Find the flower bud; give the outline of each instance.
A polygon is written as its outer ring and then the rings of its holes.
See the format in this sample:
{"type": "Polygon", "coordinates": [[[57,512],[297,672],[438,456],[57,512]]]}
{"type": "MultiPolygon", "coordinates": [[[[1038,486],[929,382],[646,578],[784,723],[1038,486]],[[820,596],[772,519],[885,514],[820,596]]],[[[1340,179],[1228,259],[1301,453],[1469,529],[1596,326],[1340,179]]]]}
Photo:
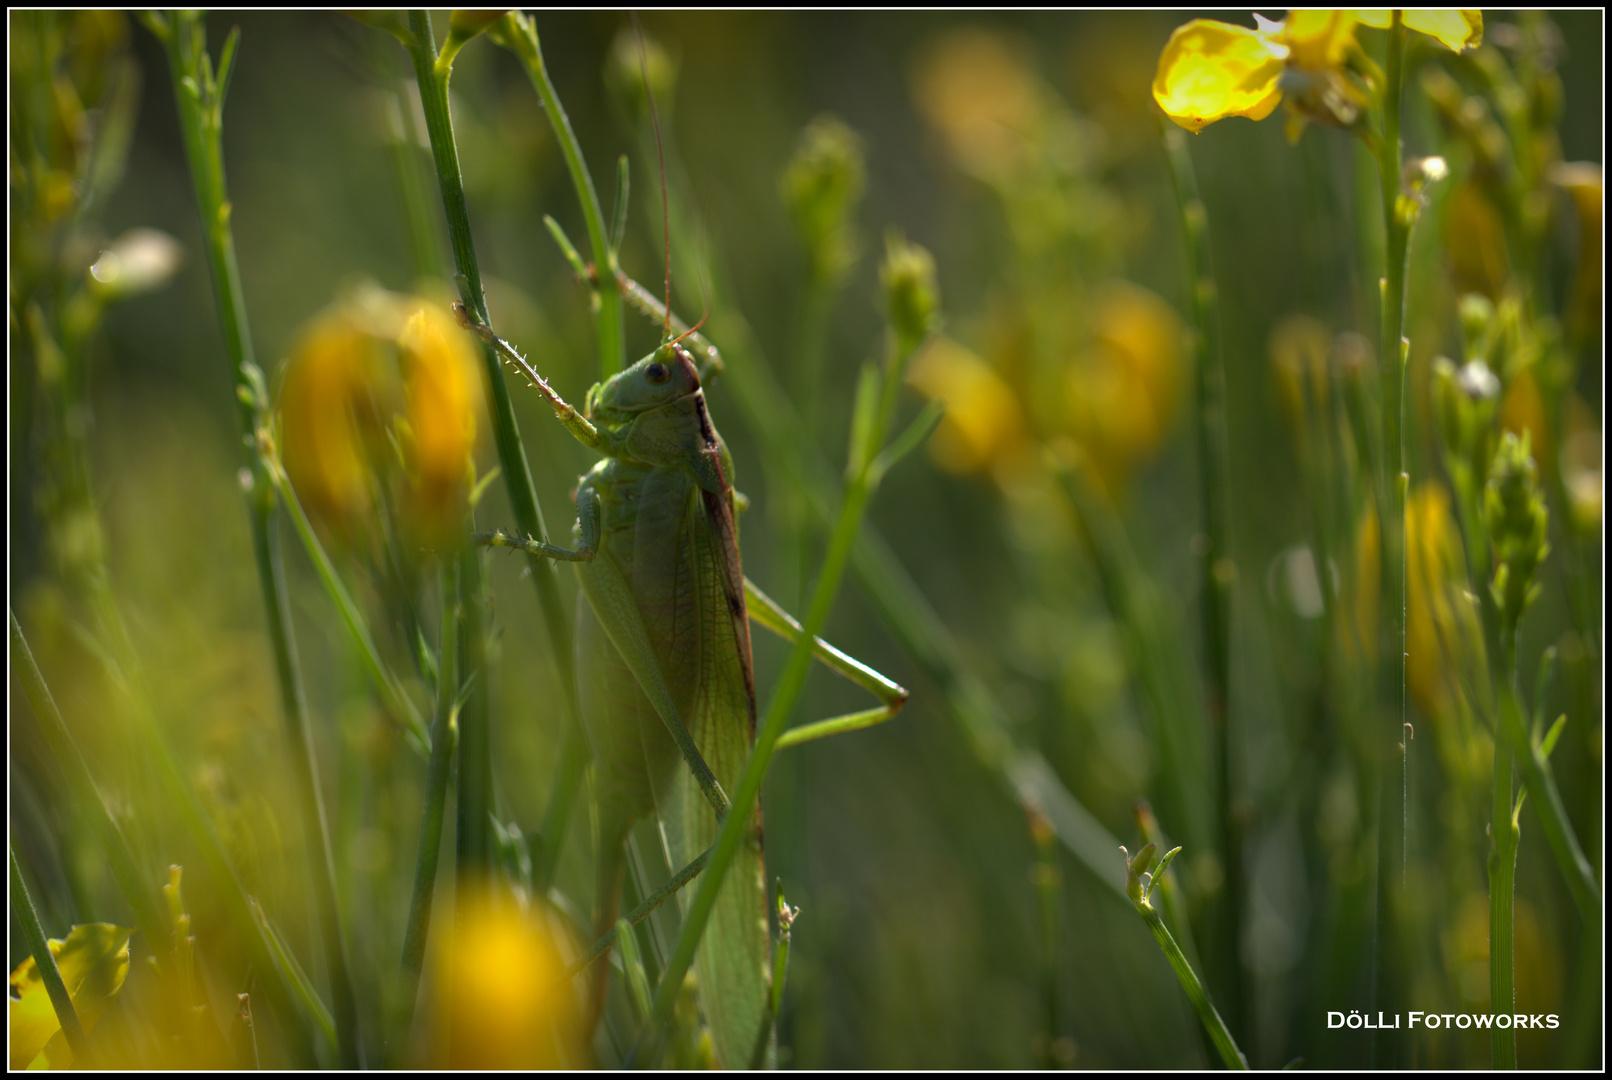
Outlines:
{"type": "Polygon", "coordinates": [[[841,121],[829,115],[814,120],[803,132],[796,151],[781,180],[782,196],[799,238],[807,250],[814,280],[827,281],[839,278],[856,258],[856,244],[852,222],[865,185],[865,170],[861,138],[841,121]]]}
{"type": "Polygon", "coordinates": [[[1475,359],[1460,367],[1443,356],[1434,359],[1434,397],[1440,435],[1447,467],[1460,490],[1476,492],[1476,482],[1484,476],[1492,454],[1501,383],[1482,359],[1475,359]]]}
{"type": "Polygon", "coordinates": [[[1484,518],[1498,564],[1490,591],[1503,617],[1512,627],[1541,590],[1533,580],[1538,566],[1548,554],[1547,531],[1548,515],[1526,431],[1520,438],[1509,431],[1503,437],[1492,463],[1484,498],[1484,518]]]}
{"type": "Polygon", "coordinates": [[[1460,297],[1458,309],[1467,355],[1487,358],[1491,355],[1496,312],[1494,305],[1487,296],[1480,293],[1469,293],[1460,297]]]}
{"type": "Polygon", "coordinates": [[[887,316],[896,337],[898,362],[905,363],[934,327],[938,309],[938,294],[933,257],[926,249],[908,242],[893,230],[887,237],[885,261],[880,273],[887,316]]]}
{"type": "Polygon", "coordinates": [[[1139,905],[1145,901],[1147,883],[1142,880],[1151,865],[1158,846],[1150,842],[1144,845],[1133,857],[1122,845],[1120,849],[1124,855],[1126,866],[1126,893],[1133,902],[1139,905]]]}
{"type": "Polygon", "coordinates": [[[672,106],[678,74],[678,63],[661,43],[648,35],[624,29],[614,39],[605,63],[604,80],[616,107],[635,124],[647,121],[649,106],[645,91],[645,78],[659,110],[668,114],[672,106]]]}
{"type": "Polygon", "coordinates": [[[461,42],[467,41],[485,31],[505,15],[508,10],[472,10],[454,9],[450,15],[450,39],[455,39],[461,42]]]}

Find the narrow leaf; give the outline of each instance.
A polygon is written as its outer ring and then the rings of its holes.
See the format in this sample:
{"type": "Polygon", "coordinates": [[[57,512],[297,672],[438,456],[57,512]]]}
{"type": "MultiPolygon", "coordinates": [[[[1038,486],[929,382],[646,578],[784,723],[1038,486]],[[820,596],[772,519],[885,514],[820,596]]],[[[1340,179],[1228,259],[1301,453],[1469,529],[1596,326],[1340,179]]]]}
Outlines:
{"type": "Polygon", "coordinates": [[[544,222],[555,242],[579,279],[590,284],[588,271],[579,253],[559,224],[551,215],[544,215],[544,222]]]}
{"type": "Polygon", "coordinates": [[[611,250],[619,252],[624,236],[627,218],[630,187],[630,170],[627,156],[623,153],[618,160],[617,181],[615,201],[609,235],[609,245],[611,250]]]}

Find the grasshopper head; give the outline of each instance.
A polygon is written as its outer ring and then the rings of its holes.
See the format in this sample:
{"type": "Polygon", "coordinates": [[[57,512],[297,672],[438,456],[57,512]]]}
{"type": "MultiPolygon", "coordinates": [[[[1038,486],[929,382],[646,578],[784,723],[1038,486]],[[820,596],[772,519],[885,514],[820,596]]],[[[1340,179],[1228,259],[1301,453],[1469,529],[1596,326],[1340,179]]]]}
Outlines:
{"type": "Polygon", "coordinates": [[[625,421],[645,412],[700,391],[701,386],[696,366],[690,353],[679,343],[672,342],[662,346],[630,367],[591,389],[586,399],[586,412],[597,422],[625,421]]]}

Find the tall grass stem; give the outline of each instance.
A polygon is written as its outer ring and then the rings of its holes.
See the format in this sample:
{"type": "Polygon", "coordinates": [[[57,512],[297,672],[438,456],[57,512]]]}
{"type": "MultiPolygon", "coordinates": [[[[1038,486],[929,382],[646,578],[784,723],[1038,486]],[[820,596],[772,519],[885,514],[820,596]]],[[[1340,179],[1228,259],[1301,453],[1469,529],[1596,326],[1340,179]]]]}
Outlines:
{"type": "Polygon", "coordinates": [[[1230,492],[1224,370],[1219,345],[1217,292],[1211,257],[1207,210],[1201,198],[1184,130],[1160,117],[1177,207],[1185,242],[1197,404],[1195,425],[1204,532],[1199,566],[1202,591],[1201,625],[1205,705],[1209,715],[1215,770],[1215,799],[1225,871],[1225,890],[1220,905],[1220,954],[1231,1026],[1243,1031],[1244,993],[1240,951],[1243,898],[1241,824],[1236,815],[1232,787],[1229,722],[1232,604],[1236,573],[1229,540],[1230,492]]]}
{"type": "Polygon", "coordinates": [[[389,1054],[391,1064],[407,1049],[430,924],[445,812],[446,792],[450,777],[455,741],[454,711],[460,686],[458,656],[459,567],[453,555],[444,555],[439,562],[440,617],[439,622],[437,692],[415,875],[402,953],[399,1013],[389,1054]]]}
{"type": "MultiPolygon", "coordinates": [[[[414,10],[407,15],[414,41],[409,53],[414,67],[456,266],[456,279],[464,302],[476,312],[482,325],[491,325],[469,222],[447,92],[450,69],[439,67],[429,11],[414,10]]],[[[542,613],[562,708],[560,771],[551,790],[574,793],[586,758],[576,694],[571,621],[560,595],[557,571],[550,560],[530,554],[528,564],[542,613]]],[[[519,529],[527,536],[548,536],[499,355],[492,346],[483,344],[483,353],[496,445],[506,491],[519,529]]],[[[541,832],[547,874],[551,874],[564,838],[563,824],[568,818],[568,806],[552,802],[541,832]]]]}
{"type": "Polygon", "coordinates": [[[222,110],[239,34],[237,30],[226,40],[216,76],[206,48],[204,23],[197,12],[174,12],[165,39],[186,152],[205,237],[209,268],[237,393],[240,420],[252,485],[248,498],[253,547],[267,618],[283,709],[293,747],[294,768],[308,846],[314,865],[312,874],[332,995],[339,1053],[344,1068],[363,1067],[356,1001],[336,891],[334,867],[305,696],[293,638],[284,570],[272,521],[273,504],[267,462],[257,450],[256,431],[264,403],[258,400],[251,379],[256,370],[236,256],[223,161],[222,110]]]}

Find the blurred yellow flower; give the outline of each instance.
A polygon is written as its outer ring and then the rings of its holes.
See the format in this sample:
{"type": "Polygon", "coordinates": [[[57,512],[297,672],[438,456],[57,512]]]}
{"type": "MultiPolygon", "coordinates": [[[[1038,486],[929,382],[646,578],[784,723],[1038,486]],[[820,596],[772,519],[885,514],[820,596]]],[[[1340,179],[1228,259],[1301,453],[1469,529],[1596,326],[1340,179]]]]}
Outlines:
{"type": "Polygon", "coordinates": [[[929,442],[929,452],[937,464],[951,472],[964,473],[983,472],[1024,457],[1028,446],[1025,419],[1011,387],[991,365],[953,339],[939,335],[911,361],[906,380],[925,397],[945,403],[946,413],[929,442]]]}
{"type": "Polygon", "coordinates": [[[286,367],[280,394],[280,454],[293,484],[308,512],[344,533],[371,511],[371,445],[380,425],[372,395],[383,370],[378,341],[339,310],[318,320],[304,335],[286,367]]]}
{"type": "MultiPolygon", "coordinates": [[[[1278,24],[1256,15],[1256,30],[1200,18],[1177,28],[1161,54],[1153,86],[1154,99],[1167,116],[1192,132],[1232,115],[1264,120],[1286,96],[1291,110],[1289,136],[1295,138],[1305,121],[1312,119],[1347,127],[1353,124],[1370,98],[1360,77],[1346,70],[1356,48],[1354,25],[1387,26],[1386,11],[1296,10],[1278,24]]],[[[1480,12],[1411,11],[1405,13],[1405,25],[1434,37],[1457,52],[1474,46],[1481,40],[1482,20],[1480,12]]]]}
{"type": "Polygon", "coordinates": [[[548,917],[539,907],[524,908],[514,896],[493,886],[462,887],[450,929],[445,920],[436,933],[435,975],[429,996],[432,1039],[429,1066],[448,1069],[536,1069],[575,1068],[586,1064],[576,999],[548,917]]]}
{"type": "MultiPolygon", "coordinates": [[[[1404,10],[1403,19],[1405,27],[1433,37],[1452,51],[1462,52],[1482,44],[1483,21],[1481,10],[1455,9],[1404,10]]],[[[1389,28],[1391,19],[1390,9],[1376,10],[1358,10],[1353,13],[1362,25],[1383,29],[1389,28]]]]}
{"type": "Polygon", "coordinates": [[[1342,624],[1338,636],[1346,656],[1357,662],[1364,662],[1375,657],[1377,648],[1377,628],[1381,583],[1381,539],[1375,504],[1368,502],[1358,524],[1355,537],[1351,602],[1339,605],[1337,618],[1342,624]]]}
{"type": "Polygon", "coordinates": [[[1499,213],[1479,185],[1472,180],[1461,182],[1450,197],[1445,226],[1445,243],[1455,290],[1459,296],[1476,292],[1493,300],[1499,300],[1509,278],[1509,264],[1505,248],[1504,229],[1499,213]]]}
{"type": "Polygon", "coordinates": [[[1273,328],[1270,336],[1269,349],[1281,407],[1296,437],[1300,437],[1307,429],[1309,416],[1313,413],[1324,421],[1329,400],[1329,360],[1333,338],[1326,326],[1311,316],[1299,314],[1286,317],[1273,328]]]}
{"type": "Polygon", "coordinates": [[[1550,175],[1551,182],[1567,191],[1578,218],[1579,252],[1565,318],[1568,331],[1576,338],[1599,338],[1601,330],[1603,264],[1603,172],[1600,164],[1586,162],[1553,164],[1550,175]]]}
{"type": "MultiPolygon", "coordinates": [[[[121,990],[131,962],[128,943],[132,930],[101,922],[72,927],[66,939],[46,942],[86,1034],[92,1031],[109,1002],[121,990]]],[[[66,1068],[72,1064],[74,1056],[62,1034],[58,1018],[34,959],[30,955],[10,973],[8,1003],[9,1035],[9,1065],[11,1069],[66,1068]]]]}
{"type": "Polygon", "coordinates": [[[1090,306],[1094,321],[1089,344],[1065,370],[1063,402],[1068,431],[1083,445],[1095,468],[1097,478],[1110,496],[1119,490],[1136,466],[1159,448],[1173,423],[1178,407],[1184,372],[1182,323],[1173,308],[1154,293],[1128,282],[1110,281],[1099,288],[1090,306]]]}
{"type": "Polygon", "coordinates": [[[1015,163],[1027,137],[1040,120],[1043,90],[1025,50],[1012,39],[985,29],[967,28],[949,32],[925,48],[913,75],[913,94],[920,111],[942,135],[949,152],[962,167],[988,179],[1015,163]]]}
{"type": "MultiPolygon", "coordinates": [[[[1523,896],[1516,897],[1513,910],[1515,989],[1517,1011],[1545,1012],[1557,1007],[1561,999],[1562,975],[1558,949],[1550,931],[1550,925],[1523,896]]],[[[1456,976],[1458,989],[1464,1004],[1476,1010],[1487,1009],[1490,995],[1489,969],[1490,911],[1488,894],[1482,890],[1470,892],[1457,906],[1442,935],[1447,965],[1456,976]]]]}
{"type": "Polygon", "coordinates": [[[307,330],[287,364],[280,392],[280,453],[293,485],[309,512],[349,540],[362,521],[376,512],[376,494],[395,484],[416,539],[430,547],[441,543],[462,528],[482,396],[481,377],[472,343],[442,306],[417,298],[397,296],[369,288],[340,301],[307,330]],[[387,437],[388,424],[401,452],[402,464],[387,437]]]}
{"type": "MultiPolygon", "coordinates": [[[[1437,483],[1425,482],[1410,490],[1406,511],[1406,677],[1408,694],[1423,715],[1436,720],[1448,717],[1461,692],[1460,677],[1463,666],[1471,666],[1480,655],[1482,637],[1476,611],[1466,594],[1467,575],[1463,545],[1451,511],[1450,495],[1437,483]]],[[[1376,623],[1381,601],[1381,538],[1375,506],[1368,504],[1356,534],[1353,601],[1344,612],[1342,643],[1347,654],[1357,659],[1376,656],[1379,630],[1376,623]]]]}
{"type": "Polygon", "coordinates": [[[407,407],[407,441],[405,447],[410,485],[410,511],[415,515],[417,527],[424,533],[447,533],[461,526],[476,435],[476,415],[481,406],[481,375],[470,340],[445,310],[433,304],[420,307],[409,319],[398,338],[407,407]]]}
{"type": "Polygon", "coordinates": [[[1476,609],[1464,596],[1467,579],[1464,551],[1446,490],[1429,481],[1410,491],[1407,507],[1407,570],[1406,675],[1408,692],[1423,714],[1435,719],[1445,718],[1460,694],[1460,672],[1482,647],[1476,609]]]}

